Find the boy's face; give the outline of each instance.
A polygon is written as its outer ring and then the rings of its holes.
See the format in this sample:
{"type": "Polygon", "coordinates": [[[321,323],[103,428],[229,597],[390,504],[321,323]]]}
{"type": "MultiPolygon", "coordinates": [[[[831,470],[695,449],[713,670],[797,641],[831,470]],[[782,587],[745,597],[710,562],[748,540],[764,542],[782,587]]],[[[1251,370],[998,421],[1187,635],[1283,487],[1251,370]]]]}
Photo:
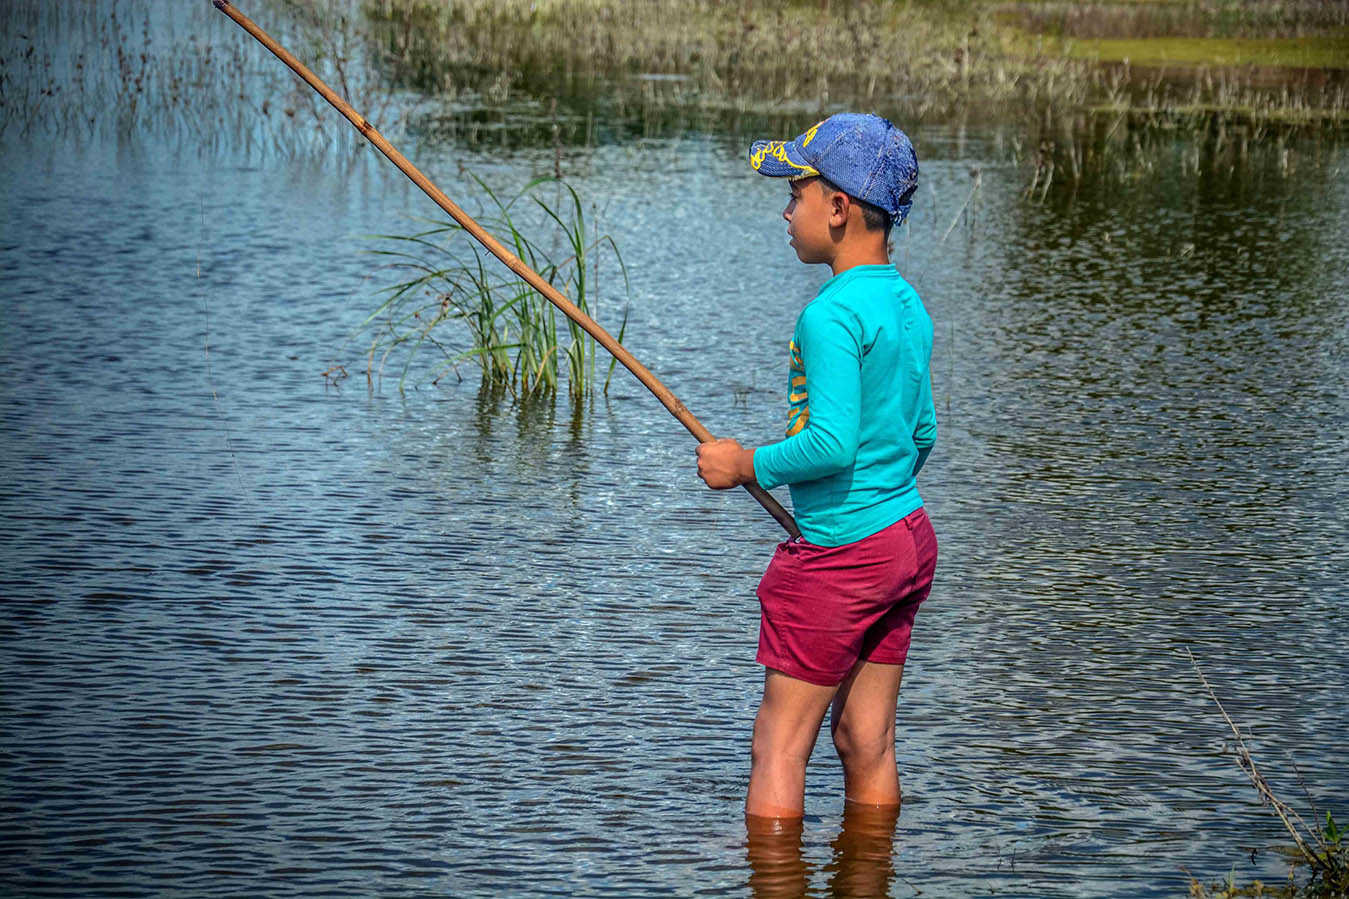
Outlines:
{"type": "Polygon", "coordinates": [[[836,210],[832,197],[826,194],[818,178],[813,177],[789,182],[791,196],[782,216],[788,223],[788,232],[791,238],[790,244],[802,262],[809,264],[833,262],[834,242],[831,236],[831,227],[836,210]]]}

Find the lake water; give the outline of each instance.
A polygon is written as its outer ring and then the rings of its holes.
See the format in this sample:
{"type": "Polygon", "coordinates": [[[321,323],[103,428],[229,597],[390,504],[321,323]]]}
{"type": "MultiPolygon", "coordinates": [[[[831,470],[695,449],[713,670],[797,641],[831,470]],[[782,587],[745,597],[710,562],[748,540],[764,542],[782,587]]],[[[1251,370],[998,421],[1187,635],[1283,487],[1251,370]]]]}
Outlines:
{"type": "MultiPolygon", "coordinates": [[[[899,755],[906,800],[897,823],[843,818],[840,769],[825,738],[811,763],[802,831],[747,836],[741,809],[761,670],[754,662],[757,580],[781,533],[744,492],[709,493],[694,476],[691,438],[629,375],[576,415],[566,402],[521,406],[480,394],[473,371],[399,394],[391,379],[366,390],[363,336],[347,343],[389,279],[366,234],[410,231],[435,208],[374,153],[285,155],[150,134],[123,140],[4,134],[0,236],[0,777],[0,884],[7,895],[823,895],[1184,896],[1188,877],[1284,880],[1286,835],[1232,760],[1229,731],[1184,654],[1191,649],[1283,799],[1347,816],[1349,534],[1349,190],[1343,145],[1319,145],[1286,177],[1273,164],[1232,179],[1183,172],[1184,138],[1150,177],[1026,197],[1027,170],[1008,161],[999,125],[956,122],[915,127],[925,183],[895,255],[933,314],[940,441],[919,482],[942,543],[936,587],[919,617],[900,702],[899,755]],[[352,375],[333,387],[321,374],[337,361],[352,375]]],[[[784,412],[785,343],[797,312],[828,274],[799,264],[786,245],[782,186],[749,172],[741,138],[693,131],[564,148],[563,169],[621,247],[633,282],[627,344],[713,431],[755,443],[776,439],[784,412]]],[[[426,140],[412,155],[453,197],[466,190],[460,165],[507,191],[553,169],[553,148],[426,140]]],[[[602,298],[601,319],[618,311],[617,281],[602,298]]]]}

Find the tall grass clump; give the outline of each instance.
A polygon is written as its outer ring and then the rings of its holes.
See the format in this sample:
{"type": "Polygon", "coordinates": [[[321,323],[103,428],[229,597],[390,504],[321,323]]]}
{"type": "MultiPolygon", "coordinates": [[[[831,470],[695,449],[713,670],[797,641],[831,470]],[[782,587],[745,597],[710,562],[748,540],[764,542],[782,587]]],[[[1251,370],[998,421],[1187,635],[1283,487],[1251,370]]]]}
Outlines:
{"type": "MultiPolygon", "coordinates": [[[[434,354],[429,373],[432,384],[448,374],[461,375],[461,367],[477,365],[484,387],[506,390],[518,398],[555,394],[564,380],[573,401],[592,394],[598,381],[595,340],[486,251],[458,223],[446,222],[410,235],[379,235],[385,245],[373,252],[386,258],[402,279],[382,291],[384,299],[361,327],[372,334],[367,357],[367,378],[372,388],[391,358],[401,358],[398,383],[401,391],[424,349],[434,354]]],[[[611,255],[624,284],[624,303],[616,337],[621,342],[627,330],[628,273],[612,236],[599,233],[597,221],[588,221],[578,191],[558,177],[537,177],[511,198],[503,199],[477,176],[473,177],[486,199],[484,214],[475,217],[482,226],[591,317],[599,321],[601,260],[611,255]],[[552,186],[552,197],[542,196],[552,186]]],[[[606,392],[616,360],[609,360],[603,386],[606,392]]]]}

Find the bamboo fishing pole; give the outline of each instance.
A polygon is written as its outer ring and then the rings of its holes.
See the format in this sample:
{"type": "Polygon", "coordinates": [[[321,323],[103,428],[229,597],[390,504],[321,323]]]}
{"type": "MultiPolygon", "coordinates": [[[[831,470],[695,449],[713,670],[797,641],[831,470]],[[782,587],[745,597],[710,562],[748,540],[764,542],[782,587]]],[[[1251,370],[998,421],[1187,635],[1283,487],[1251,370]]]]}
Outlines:
{"type": "MultiPolygon", "coordinates": [[[[416,185],[499,260],[588,333],[632,373],[701,444],[716,439],[673,393],[601,326],[485,230],[414,166],[360,114],[332,90],[308,68],[226,0],[213,0],[214,6],[232,19],[284,63],[340,113],[372,144],[416,185]]],[[[743,486],[793,538],[800,537],[800,531],[790,514],[761,486],[752,481],[743,486]]]]}

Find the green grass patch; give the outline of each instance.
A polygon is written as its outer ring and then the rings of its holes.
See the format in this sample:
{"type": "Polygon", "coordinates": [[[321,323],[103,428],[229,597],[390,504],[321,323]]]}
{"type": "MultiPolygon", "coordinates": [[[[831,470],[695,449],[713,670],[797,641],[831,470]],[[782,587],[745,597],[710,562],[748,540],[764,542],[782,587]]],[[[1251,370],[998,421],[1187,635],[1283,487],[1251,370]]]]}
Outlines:
{"type": "Polygon", "coordinates": [[[1169,37],[1111,39],[1072,39],[1064,41],[1064,50],[1070,57],[1105,62],[1123,62],[1143,66],[1182,65],[1247,66],[1264,66],[1282,68],[1306,68],[1349,69],[1349,35],[1288,38],[1237,38],[1169,37]]]}

